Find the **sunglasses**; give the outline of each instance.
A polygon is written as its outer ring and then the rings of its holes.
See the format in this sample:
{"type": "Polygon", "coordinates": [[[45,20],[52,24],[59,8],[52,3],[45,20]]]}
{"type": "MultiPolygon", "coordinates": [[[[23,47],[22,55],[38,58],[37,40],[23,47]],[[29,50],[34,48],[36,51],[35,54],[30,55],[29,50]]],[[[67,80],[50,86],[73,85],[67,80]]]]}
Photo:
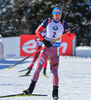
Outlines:
{"type": "Polygon", "coordinates": [[[61,12],[61,10],[56,10],[53,12],[61,12]]]}

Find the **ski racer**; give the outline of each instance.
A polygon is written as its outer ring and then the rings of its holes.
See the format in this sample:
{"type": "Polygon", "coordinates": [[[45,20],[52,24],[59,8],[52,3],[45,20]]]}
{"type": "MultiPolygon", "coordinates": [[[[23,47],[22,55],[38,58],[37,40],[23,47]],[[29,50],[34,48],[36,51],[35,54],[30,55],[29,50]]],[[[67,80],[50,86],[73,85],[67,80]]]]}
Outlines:
{"type": "Polygon", "coordinates": [[[23,91],[23,93],[28,94],[32,94],[33,91],[38,80],[40,72],[42,68],[48,57],[49,55],[50,57],[51,62],[52,66],[53,80],[53,87],[52,96],[54,100],[56,99],[54,98],[57,98],[56,100],[58,99],[58,94],[59,82],[58,72],[59,60],[59,48],[61,44],[61,39],[60,39],[55,42],[51,44],[50,43],[50,42],[63,35],[64,31],[67,33],[65,34],[69,36],[73,33],[70,32],[70,29],[66,21],[65,21],[61,19],[62,13],[61,9],[59,7],[55,7],[52,12],[52,20],[51,18],[47,18],[43,21],[35,31],[35,33],[42,42],[43,40],[43,42],[46,47],[45,50],[44,48],[40,54],[38,61],[37,67],[33,76],[30,84],[28,89],[23,91]],[[46,34],[45,38],[41,35],[41,31],[45,28],[46,30],[46,34]]]}

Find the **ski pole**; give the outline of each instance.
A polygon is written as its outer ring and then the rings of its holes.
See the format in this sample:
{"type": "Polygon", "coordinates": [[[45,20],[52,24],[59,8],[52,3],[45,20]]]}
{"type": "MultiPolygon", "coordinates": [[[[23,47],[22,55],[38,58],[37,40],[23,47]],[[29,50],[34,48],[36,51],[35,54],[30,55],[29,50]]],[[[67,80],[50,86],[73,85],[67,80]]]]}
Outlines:
{"type": "MultiPolygon", "coordinates": [[[[9,70],[18,64],[30,57],[37,53],[43,49],[47,48],[45,47],[47,46],[43,46],[43,47],[31,54],[20,61],[9,68],[7,69],[9,70]]],[[[51,44],[61,38],[64,34],[63,35],[52,41],[51,44]]]]}
{"type": "MultiPolygon", "coordinates": [[[[45,47],[47,46],[43,46],[43,47],[31,54],[20,61],[9,68],[7,69],[9,70],[18,64],[30,57],[37,53],[43,49],[47,48],[45,47]]],[[[62,35],[56,39],[51,42],[51,44],[55,42],[59,39],[63,37],[62,36],[66,35],[64,34],[62,35]]],[[[66,34],[69,33],[68,31],[66,34]]]]}

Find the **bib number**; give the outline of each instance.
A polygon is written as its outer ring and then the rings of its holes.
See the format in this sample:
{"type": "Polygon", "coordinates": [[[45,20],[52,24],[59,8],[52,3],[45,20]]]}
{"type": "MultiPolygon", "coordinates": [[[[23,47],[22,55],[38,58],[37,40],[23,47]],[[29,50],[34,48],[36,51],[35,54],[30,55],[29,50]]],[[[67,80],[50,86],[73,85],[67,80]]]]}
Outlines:
{"type": "Polygon", "coordinates": [[[55,38],[56,34],[56,32],[52,32],[54,33],[52,37],[55,38]]]}

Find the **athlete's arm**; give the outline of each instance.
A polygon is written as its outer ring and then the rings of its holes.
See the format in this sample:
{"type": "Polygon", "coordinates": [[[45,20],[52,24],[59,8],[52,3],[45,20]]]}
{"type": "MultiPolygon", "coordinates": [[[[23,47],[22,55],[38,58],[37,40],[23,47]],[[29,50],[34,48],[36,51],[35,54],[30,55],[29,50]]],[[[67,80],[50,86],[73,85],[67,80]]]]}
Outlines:
{"type": "Polygon", "coordinates": [[[40,40],[43,41],[43,36],[42,38],[41,32],[44,28],[41,24],[35,31],[35,33],[40,40]]]}
{"type": "Polygon", "coordinates": [[[46,28],[47,25],[49,21],[49,18],[46,18],[42,23],[35,31],[35,33],[42,42],[44,38],[43,37],[41,34],[41,31],[45,28],[46,28]]]}
{"type": "Polygon", "coordinates": [[[67,23],[68,22],[64,22],[64,29],[66,33],[70,33],[70,29],[67,23]]]}
{"type": "Polygon", "coordinates": [[[66,31],[65,35],[69,36],[71,40],[73,40],[75,35],[74,33],[72,34],[69,27],[67,23],[65,21],[65,26],[64,24],[65,28],[65,33],[66,31]]]}

